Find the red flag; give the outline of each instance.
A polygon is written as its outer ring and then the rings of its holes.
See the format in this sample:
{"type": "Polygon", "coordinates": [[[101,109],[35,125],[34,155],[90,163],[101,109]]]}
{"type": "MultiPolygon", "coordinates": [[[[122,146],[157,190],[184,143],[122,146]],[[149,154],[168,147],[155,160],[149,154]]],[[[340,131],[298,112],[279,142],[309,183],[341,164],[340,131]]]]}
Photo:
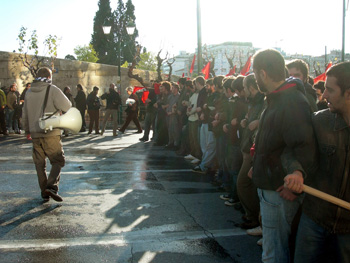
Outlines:
{"type": "Polygon", "coordinates": [[[154,86],[155,94],[160,94],[160,89],[159,88],[161,84],[159,83],[154,83],[154,86]]]}
{"type": "Polygon", "coordinates": [[[194,67],[196,57],[195,53],[194,55],[191,66],[190,70],[190,74],[192,74],[194,67]]]}
{"type": "Polygon", "coordinates": [[[332,66],[332,62],[330,62],[327,66],[325,70],[325,72],[314,78],[314,84],[315,84],[320,81],[325,81],[326,79],[326,73],[328,69],[332,66]]]}
{"type": "Polygon", "coordinates": [[[242,69],[240,73],[240,74],[244,76],[248,74],[246,73],[248,73],[251,66],[251,57],[250,55],[245,65],[242,69]]]}
{"type": "MultiPolygon", "coordinates": [[[[144,104],[147,98],[148,98],[149,92],[150,91],[145,90],[141,92],[143,93],[142,94],[141,99],[143,102],[144,104]]],[[[133,93],[135,93],[140,90],[145,89],[144,87],[134,87],[133,93]]]]}
{"type": "Polygon", "coordinates": [[[209,78],[210,70],[210,62],[208,62],[206,66],[203,68],[201,72],[206,76],[203,78],[208,79],[209,78]]]}
{"type": "Polygon", "coordinates": [[[185,73],[183,73],[182,76],[183,78],[185,75],[185,73]]]}
{"type": "Polygon", "coordinates": [[[236,66],[236,64],[233,69],[230,69],[229,73],[225,76],[230,76],[235,74],[236,66]]]}

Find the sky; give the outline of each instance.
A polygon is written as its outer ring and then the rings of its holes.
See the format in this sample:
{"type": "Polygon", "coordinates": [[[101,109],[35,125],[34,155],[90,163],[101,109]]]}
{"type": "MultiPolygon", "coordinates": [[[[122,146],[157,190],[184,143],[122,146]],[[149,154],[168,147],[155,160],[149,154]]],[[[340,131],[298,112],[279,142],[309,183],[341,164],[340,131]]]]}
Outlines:
{"type": "MultiPolygon", "coordinates": [[[[250,42],[257,48],[279,47],[289,54],[298,54],[318,56],[323,55],[327,46],[328,53],[332,50],[342,50],[342,26],[343,0],[214,0],[201,0],[202,34],[202,44],[217,44],[229,41],[250,42]]],[[[58,50],[58,58],[63,58],[68,54],[74,55],[74,47],[88,45],[93,31],[93,20],[98,8],[98,0],[0,0],[1,8],[0,25],[0,51],[13,51],[19,48],[17,37],[21,27],[26,27],[29,32],[36,30],[39,38],[40,55],[45,55],[43,40],[50,35],[57,35],[60,39],[58,50]]],[[[132,0],[135,7],[136,19],[135,23],[139,33],[138,41],[150,51],[157,54],[160,49],[176,56],[182,50],[193,54],[197,46],[197,0],[132,0]]],[[[350,16],[347,10],[345,52],[350,54],[350,16]]],[[[110,0],[112,10],[116,9],[118,0],[110,0]]]]}

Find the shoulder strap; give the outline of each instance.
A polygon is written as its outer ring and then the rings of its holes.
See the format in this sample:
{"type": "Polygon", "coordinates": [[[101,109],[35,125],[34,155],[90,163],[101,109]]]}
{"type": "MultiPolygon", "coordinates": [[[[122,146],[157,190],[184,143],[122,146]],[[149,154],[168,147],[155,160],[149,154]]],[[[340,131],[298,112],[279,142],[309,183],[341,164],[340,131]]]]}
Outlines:
{"type": "Polygon", "coordinates": [[[51,85],[49,85],[46,90],[45,99],[44,100],[43,109],[42,116],[44,117],[46,105],[47,103],[49,92],[51,85]]]}

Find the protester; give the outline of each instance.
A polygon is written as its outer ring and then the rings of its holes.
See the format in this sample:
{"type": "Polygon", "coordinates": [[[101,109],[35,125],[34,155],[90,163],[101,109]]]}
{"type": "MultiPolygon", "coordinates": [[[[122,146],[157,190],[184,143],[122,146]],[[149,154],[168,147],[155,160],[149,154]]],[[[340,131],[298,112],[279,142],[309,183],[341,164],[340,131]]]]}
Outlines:
{"type": "Polygon", "coordinates": [[[157,109],[156,118],[156,125],[155,123],[156,128],[155,145],[160,146],[165,146],[168,142],[168,130],[166,122],[166,110],[168,106],[168,97],[170,93],[171,87],[171,83],[167,81],[163,81],[160,86],[160,94],[159,94],[156,102],[153,106],[157,109]]]}
{"type": "Polygon", "coordinates": [[[75,100],[76,107],[80,112],[82,119],[82,126],[80,130],[80,132],[85,132],[86,130],[85,114],[86,108],[86,95],[81,84],[77,84],[77,94],[74,100],[75,100]]]}
{"type": "Polygon", "coordinates": [[[126,103],[127,103],[127,107],[125,111],[126,111],[127,115],[126,119],[123,125],[119,130],[122,133],[124,133],[130,122],[133,121],[136,126],[138,130],[137,129],[136,133],[142,133],[142,129],[138,119],[139,109],[139,99],[136,94],[133,93],[133,87],[128,87],[127,86],[126,91],[129,96],[129,97],[126,103]]]}
{"type": "Polygon", "coordinates": [[[7,101],[6,116],[7,130],[8,130],[10,134],[19,133],[20,133],[17,120],[14,118],[15,110],[19,105],[18,104],[18,98],[16,92],[16,84],[12,84],[7,95],[7,101]]]}
{"type": "Polygon", "coordinates": [[[8,134],[8,132],[6,124],[5,112],[5,108],[7,104],[7,100],[5,92],[1,89],[0,90],[0,121],[1,131],[3,135],[7,136],[8,134]]]}
{"type": "Polygon", "coordinates": [[[51,130],[45,131],[40,128],[39,123],[39,119],[46,113],[55,113],[59,116],[63,111],[66,112],[70,109],[71,103],[59,88],[52,84],[52,73],[49,68],[43,67],[38,70],[37,77],[32,84],[31,88],[26,93],[23,111],[23,126],[26,134],[31,134],[33,145],[33,160],[36,168],[39,184],[41,191],[41,196],[44,201],[49,201],[49,197],[59,202],[64,201],[58,193],[61,169],[65,164],[65,159],[61,139],[61,130],[55,127],[51,130]],[[46,157],[50,160],[51,166],[51,170],[48,177],[46,173],[46,157]]]}
{"type": "Polygon", "coordinates": [[[146,107],[146,111],[144,123],[144,135],[139,140],[143,142],[147,142],[149,140],[149,136],[151,128],[152,127],[154,133],[155,131],[155,127],[156,109],[154,106],[157,100],[157,97],[154,88],[146,88],[149,92],[147,99],[145,101],[146,107]]]}
{"type": "Polygon", "coordinates": [[[244,210],[244,215],[243,217],[245,222],[242,223],[241,227],[245,229],[250,229],[259,226],[259,214],[260,210],[259,203],[259,199],[256,186],[253,184],[252,179],[248,177],[248,173],[252,165],[252,158],[250,151],[254,141],[256,132],[258,128],[260,116],[264,108],[264,100],[265,96],[258,89],[254,74],[247,75],[243,81],[244,91],[244,95],[249,103],[249,110],[245,118],[239,123],[243,130],[242,134],[240,147],[243,158],[243,162],[240,168],[237,180],[237,190],[239,199],[244,210]]]}
{"type": "Polygon", "coordinates": [[[255,151],[253,162],[252,179],[258,190],[262,220],[263,238],[263,249],[262,258],[263,262],[290,262],[289,240],[291,229],[291,223],[302,201],[302,196],[296,196],[288,189],[283,186],[283,179],[288,174],[298,174],[303,177],[313,173],[316,165],[316,146],[311,121],[311,109],[305,94],[305,90],[301,81],[293,78],[285,81],[285,64],[283,56],[277,51],[272,49],[258,51],[253,57],[253,69],[260,91],[266,95],[267,105],[260,119],[258,131],[255,142],[255,151]]]}
{"type": "Polygon", "coordinates": [[[328,109],[327,102],[323,97],[323,93],[325,89],[325,82],[323,81],[318,81],[314,86],[315,91],[316,89],[317,101],[317,106],[318,110],[328,109]]]}
{"type": "Polygon", "coordinates": [[[175,83],[171,85],[171,92],[168,97],[168,106],[166,110],[167,114],[168,132],[168,144],[165,146],[167,149],[178,150],[180,145],[180,136],[181,132],[179,124],[179,119],[177,113],[177,102],[180,96],[179,91],[179,86],[175,83]]]}
{"type": "MultiPolygon", "coordinates": [[[[318,169],[314,176],[308,176],[305,180],[307,184],[323,192],[341,199],[350,203],[350,192],[349,167],[350,158],[349,153],[350,99],[350,61],[333,65],[326,73],[326,87],[322,97],[327,101],[329,108],[315,113],[312,118],[312,122],[317,140],[319,153],[319,164],[318,169]]],[[[303,204],[303,210],[298,230],[296,243],[295,258],[294,262],[349,262],[350,258],[350,211],[314,196],[307,194],[303,204]]],[[[294,192],[301,193],[303,190],[304,177],[300,174],[289,174],[285,179],[285,185],[294,192]]],[[[305,153],[303,158],[307,157],[307,153],[305,153]]]]}
{"type": "Polygon", "coordinates": [[[95,86],[93,88],[93,91],[88,95],[87,100],[88,112],[90,120],[88,134],[91,134],[92,132],[93,127],[95,126],[95,134],[100,134],[99,129],[99,110],[101,106],[100,98],[98,96],[99,87],[95,86]]]}
{"type": "Polygon", "coordinates": [[[106,125],[109,118],[112,117],[113,123],[113,136],[117,136],[118,135],[117,131],[118,127],[118,112],[119,108],[121,105],[121,99],[118,93],[115,89],[115,84],[111,83],[109,87],[109,90],[101,96],[101,99],[104,100],[106,99],[107,103],[106,110],[102,126],[101,135],[103,135],[105,131],[106,125]]]}
{"type": "Polygon", "coordinates": [[[288,71],[290,76],[300,79],[303,82],[306,93],[305,93],[308,100],[311,108],[313,112],[317,111],[316,99],[316,92],[315,90],[309,82],[309,70],[308,66],[303,60],[299,59],[295,59],[287,64],[288,71]]]}

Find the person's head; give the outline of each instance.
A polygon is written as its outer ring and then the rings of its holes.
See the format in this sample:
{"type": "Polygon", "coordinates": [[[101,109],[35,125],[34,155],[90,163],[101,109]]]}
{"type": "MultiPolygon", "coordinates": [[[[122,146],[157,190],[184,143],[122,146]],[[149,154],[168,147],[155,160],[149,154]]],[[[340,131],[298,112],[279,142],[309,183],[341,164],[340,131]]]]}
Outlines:
{"type": "Polygon", "coordinates": [[[77,84],[77,90],[79,91],[83,91],[83,86],[81,84],[77,84]]]}
{"type": "Polygon", "coordinates": [[[215,89],[215,91],[222,91],[223,87],[223,80],[225,77],[221,75],[219,76],[214,77],[213,82],[215,89]]]}
{"type": "Polygon", "coordinates": [[[238,96],[239,97],[241,98],[245,96],[243,82],[245,77],[241,75],[239,76],[233,81],[231,85],[233,90],[238,96]]]}
{"type": "Polygon", "coordinates": [[[47,67],[42,67],[41,69],[40,67],[37,73],[37,77],[39,78],[43,78],[52,79],[52,71],[47,67]]]}
{"type": "Polygon", "coordinates": [[[29,89],[31,87],[31,83],[27,83],[25,87],[27,89],[29,89]]]}
{"type": "Polygon", "coordinates": [[[251,75],[246,76],[243,81],[244,90],[245,96],[247,99],[252,98],[254,98],[257,93],[259,92],[257,83],[254,74],[249,74],[251,75]]]}
{"type": "Polygon", "coordinates": [[[182,89],[185,85],[187,79],[183,77],[181,78],[180,78],[178,82],[179,84],[179,88],[182,89]]]}
{"type": "Polygon", "coordinates": [[[96,86],[93,87],[93,92],[97,95],[99,90],[100,89],[96,86]]]}
{"type": "Polygon", "coordinates": [[[334,65],[331,68],[327,70],[326,75],[325,90],[323,94],[323,98],[327,100],[330,111],[342,114],[347,114],[350,110],[350,62],[345,62],[334,65]]]}
{"type": "Polygon", "coordinates": [[[69,86],[66,86],[64,89],[64,94],[69,94],[71,90],[69,86]]]}
{"type": "Polygon", "coordinates": [[[174,83],[175,84],[172,84],[171,90],[172,94],[176,95],[177,94],[179,93],[179,85],[174,83]]]}
{"type": "Polygon", "coordinates": [[[212,93],[215,91],[215,87],[213,83],[213,78],[209,78],[206,82],[206,84],[207,92],[212,93]]]}
{"type": "Polygon", "coordinates": [[[286,76],[285,71],[285,62],[283,57],[279,51],[272,49],[266,49],[258,52],[254,55],[253,60],[253,69],[260,91],[264,93],[268,93],[274,83],[278,83],[284,81],[286,76]]]}
{"type": "Polygon", "coordinates": [[[16,85],[15,84],[11,84],[9,88],[10,93],[11,92],[15,92],[16,90],[16,85]]]}
{"type": "Polygon", "coordinates": [[[199,76],[195,78],[194,83],[197,90],[202,90],[200,89],[204,88],[205,84],[205,80],[203,76],[199,76]]]}
{"type": "Polygon", "coordinates": [[[128,95],[130,96],[133,92],[133,87],[130,86],[125,89],[128,95]]]}
{"type": "Polygon", "coordinates": [[[171,90],[171,83],[168,81],[164,81],[162,82],[161,83],[161,87],[160,85],[161,90],[163,87],[163,93],[168,94],[171,90]]]}
{"type": "Polygon", "coordinates": [[[323,100],[322,98],[325,88],[325,81],[319,81],[313,86],[316,91],[316,93],[318,101],[322,101],[323,100]]]}
{"type": "Polygon", "coordinates": [[[234,82],[235,78],[231,76],[229,77],[227,77],[223,79],[223,84],[224,92],[227,98],[231,98],[234,94],[235,93],[233,88],[232,87],[232,83],[234,82]]]}
{"type": "Polygon", "coordinates": [[[113,83],[112,82],[109,86],[109,90],[115,90],[115,84],[113,83]]]}
{"type": "Polygon", "coordinates": [[[303,60],[299,59],[295,59],[287,64],[286,66],[288,69],[289,75],[295,78],[297,78],[303,81],[303,83],[304,83],[308,82],[309,72],[309,68],[307,64],[303,60]]]}
{"type": "Polygon", "coordinates": [[[191,80],[186,80],[185,84],[185,88],[188,90],[193,91],[194,87],[193,86],[193,81],[191,80]]]}

